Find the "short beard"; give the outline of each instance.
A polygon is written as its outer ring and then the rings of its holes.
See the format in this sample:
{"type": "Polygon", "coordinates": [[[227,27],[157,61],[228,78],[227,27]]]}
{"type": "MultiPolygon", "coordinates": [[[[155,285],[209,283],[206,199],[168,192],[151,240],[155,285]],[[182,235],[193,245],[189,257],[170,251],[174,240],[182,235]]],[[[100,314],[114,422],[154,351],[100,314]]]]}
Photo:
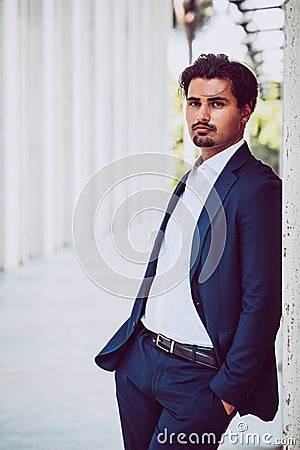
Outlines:
{"type": "Polygon", "coordinates": [[[194,136],[193,141],[194,144],[198,147],[208,147],[210,148],[214,146],[215,144],[214,140],[212,138],[208,137],[198,136],[194,136]]]}

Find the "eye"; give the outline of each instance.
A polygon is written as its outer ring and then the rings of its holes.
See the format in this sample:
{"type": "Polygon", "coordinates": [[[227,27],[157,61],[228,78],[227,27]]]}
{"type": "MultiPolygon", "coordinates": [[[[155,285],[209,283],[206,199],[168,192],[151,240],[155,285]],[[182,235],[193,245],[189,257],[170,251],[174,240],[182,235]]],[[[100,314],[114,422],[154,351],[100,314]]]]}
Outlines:
{"type": "Polygon", "coordinates": [[[224,106],[224,102],[220,101],[214,101],[212,104],[213,107],[216,108],[222,108],[224,106]]]}
{"type": "Polygon", "coordinates": [[[193,108],[194,107],[200,107],[201,105],[199,101],[190,101],[188,105],[193,108]]]}

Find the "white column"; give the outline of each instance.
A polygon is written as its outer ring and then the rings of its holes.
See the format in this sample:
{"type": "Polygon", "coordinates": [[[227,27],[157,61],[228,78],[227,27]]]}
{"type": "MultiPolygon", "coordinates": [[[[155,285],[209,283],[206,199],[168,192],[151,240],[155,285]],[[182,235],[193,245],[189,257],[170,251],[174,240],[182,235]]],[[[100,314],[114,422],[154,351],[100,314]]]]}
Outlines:
{"type": "Polygon", "coordinates": [[[72,80],[70,80],[72,83],[72,146],[73,166],[71,169],[73,173],[73,196],[72,200],[74,200],[78,194],[89,173],[88,167],[90,154],[86,130],[88,117],[86,117],[87,110],[86,106],[88,91],[88,87],[86,84],[88,69],[88,59],[85,53],[87,49],[86,42],[86,25],[87,3],[82,0],[75,0],[71,3],[72,17],[72,80]]]}
{"type": "MultiPolygon", "coordinates": [[[[91,1],[81,0],[81,8],[82,12],[81,19],[82,34],[81,35],[82,43],[80,59],[82,74],[81,94],[82,108],[81,116],[82,136],[82,144],[81,151],[83,166],[83,176],[85,179],[90,176],[93,171],[93,150],[92,146],[93,140],[93,130],[92,109],[91,107],[92,103],[91,99],[94,94],[91,83],[92,79],[91,68],[93,55],[91,46],[93,34],[91,12],[91,1]]],[[[76,50],[77,49],[74,49],[73,55],[76,50]]]]}
{"type": "Polygon", "coordinates": [[[43,255],[49,255],[55,250],[55,225],[60,224],[57,220],[56,202],[57,196],[56,194],[58,181],[56,177],[57,135],[56,107],[57,95],[57,75],[55,52],[55,39],[56,35],[55,12],[55,1],[51,0],[44,0],[43,3],[43,98],[43,134],[42,147],[40,150],[43,154],[43,163],[42,168],[43,176],[44,194],[41,206],[43,213],[43,255]]]}
{"type": "Polygon", "coordinates": [[[72,188],[69,200],[73,206],[80,191],[92,171],[90,166],[91,152],[88,135],[88,126],[90,119],[88,108],[89,87],[88,83],[89,65],[89,53],[87,40],[88,16],[88,3],[83,0],[75,0],[71,2],[72,26],[72,41],[71,45],[72,53],[72,76],[71,80],[72,86],[72,127],[71,150],[71,163],[70,170],[72,174],[72,188]]]}
{"type": "Polygon", "coordinates": [[[283,343],[283,429],[284,437],[297,439],[297,445],[284,446],[285,450],[298,447],[300,440],[300,401],[300,348],[299,344],[300,326],[300,209],[299,201],[300,191],[300,179],[299,175],[300,161],[299,145],[300,141],[300,129],[299,125],[300,109],[300,6],[299,0],[286,0],[285,5],[286,20],[285,25],[286,38],[285,49],[284,98],[284,127],[282,169],[284,184],[284,270],[283,343]]]}
{"type": "Polygon", "coordinates": [[[71,77],[72,88],[72,162],[70,169],[72,173],[72,204],[76,197],[76,191],[78,194],[84,180],[82,174],[82,150],[83,140],[81,119],[82,121],[82,65],[81,61],[82,51],[82,25],[81,21],[82,13],[82,4],[81,0],[73,0],[71,10],[72,18],[72,79],[71,77]]]}
{"type": "MultiPolygon", "coordinates": [[[[128,24],[128,0],[112,0],[111,3],[113,33],[112,38],[112,71],[111,75],[112,79],[112,104],[113,108],[112,115],[112,126],[111,130],[112,136],[113,149],[112,160],[128,155],[128,122],[130,119],[128,116],[128,100],[131,93],[128,90],[128,36],[127,32],[128,24]]],[[[122,183],[111,191],[111,199],[113,206],[113,211],[117,211],[116,210],[127,195],[127,182],[122,183]]],[[[124,175],[127,162],[125,158],[124,163],[123,170],[115,174],[118,180],[122,179],[124,175]]],[[[127,220],[126,213],[124,210],[124,215],[118,222],[117,226],[121,228],[124,224],[126,226],[127,220]]]]}
{"type": "MultiPolygon", "coordinates": [[[[4,237],[5,239],[4,230],[4,216],[5,212],[4,191],[4,150],[3,129],[4,128],[0,127],[0,270],[3,270],[4,266],[4,254],[5,250],[4,237]]],[[[3,14],[3,1],[0,4],[0,62],[0,98],[4,99],[3,98],[3,94],[4,90],[3,81],[4,76],[3,71],[4,67],[3,62],[3,43],[4,39],[3,26],[4,21],[3,14]]],[[[0,123],[3,123],[4,117],[4,112],[3,103],[0,102],[0,123]]]]}
{"type": "MultiPolygon", "coordinates": [[[[64,7],[67,3],[66,2],[56,1],[55,6],[55,32],[53,45],[55,50],[55,106],[54,110],[55,116],[55,156],[54,179],[60,181],[55,186],[54,190],[55,198],[55,205],[54,212],[55,216],[54,231],[54,246],[55,250],[60,249],[64,243],[69,243],[71,240],[70,226],[68,226],[66,235],[64,234],[65,214],[65,209],[68,205],[68,201],[65,197],[65,193],[68,192],[67,184],[69,168],[64,166],[65,154],[70,153],[70,146],[65,138],[65,130],[68,126],[69,109],[64,108],[68,98],[64,76],[65,73],[64,68],[66,63],[67,55],[65,51],[65,38],[67,39],[68,33],[64,34],[64,29],[66,25],[66,20],[70,23],[69,14],[65,17],[64,14],[64,7]]],[[[70,222],[71,213],[69,216],[69,224],[70,222]]]]}
{"type": "Polygon", "coordinates": [[[29,169],[29,154],[30,122],[28,113],[30,102],[30,84],[29,77],[30,73],[29,58],[29,6],[27,2],[19,2],[20,32],[20,119],[20,178],[21,188],[19,197],[20,209],[20,262],[23,264],[28,261],[30,249],[29,246],[29,185],[28,177],[29,169]]]}
{"type": "MultiPolygon", "coordinates": [[[[144,109],[142,105],[142,99],[143,95],[150,95],[147,91],[147,87],[143,87],[144,80],[143,77],[146,71],[146,69],[141,62],[144,53],[147,53],[148,59],[150,57],[148,48],[146,52],[143,52],[143,49],[141,39],[142,28],[141,15],[142,14],[141,3],[134,0],[128,0],[128,79],[127,88],[129,93],[128,98],[128,147],[128,153],[131,154],[144,151],[142,140],[141,124],[142,120],[147,121],[148,117],[147,110],[144,109]]],[[[151,128],[149,122],[148,123],[149,128],[151,128]]]]}
{"type": "MultiPolygon", "coordinates": [[[[172,11],[171,7],[171,3],[167,1],[153,0],[153,10],[152,14],[153,20],[151,32],[153,42],[152,65],[152,80],[151,80],[153,92],[152,106],[153,114],[153,151],[160,153],[166,153],[170,152],[170,138],[169,127],[171,104],[171,87],[170,82],[171,78],[168,73],[167,56],[169,33],[171,26],[172,11]]],[[[164,179],[164,188],[170,189],[172,184],[171,180],[164,179]]]]}
{"type": "Polygon", "coordinates": [[[113,115],[113,121],[111,131],[113,135],[113,157],[116,158],[127,154],[127,133],[128,111],[127,106],[129,95],[128,90],[127,67],[128,62],[127,41],[127,0],[111,0],[111,10],[113,22],[113,32],[112,39],[113,43],[112,50],[112,93],[113,115]]]}
{"type": "MultiPolygon", "coordinates": [[[[112,6],[110,2],[95,0],[94,3],[94,94],[93,98],[94,104],[94,115],[93,119],[94,125],[94,155],[95,170],[99,169],[113,158],[113,79],[112,75],[113,71],[112,59],[113,43],[112,10],[112,6]]],[[[102,219],[99,223],[99,232],[109,229],[110,218],[112,208],[112,204],[106,204],[102,213],[102,219]]]]}
{"type": "Polygon", "coordinates": [[[112,150],[112,131],[113,116],[112,97],[113,93],[112,86],[112,45],[113,33],[111,19],[111,6],[110,2],[95,0],[94,21],[95,19],[94,32],[94,53],[95,57],[94,64],[95,89],[94,94],[94,130],[95,160],[96,168],[111,160],[112,150]]]}
{"type": "MultiPolygon", "coordinates": [[[[4,269],[4,250],[5,252],[4,243],[4,210],[5,206],[4,199],[4,182],[3,184],[4,176],[4,153],[3,130],[0,126],[0,270],[4,269]]],[[[3,26],[3,2],[0,2],[0,65],[0,98],[3,99],[3,91],[4,93],[3,84],[3,43],[4,39],[3,26]]],[[[3,107],[3,103],[0,102],[0,123],[3,123],[4,115],[3,107]]]]}
{"type": "Polygon", "coordinates": [[[1,228],[2,242],[0,258],[0,267],[9,267],[18,264],[21,258],[20,221],[21,223],[20,203],[21,183],[20,178],[21,172],[20,165],[21,145],[20,124],[20,52],[19,43],[20,33],[19,29],[18,0],[12,0],[3,2],[3,28],[2,32],[3,52],[3,135],[0,152],[2,173],[0,185],[1,228]]]}
{"type": "Polygon", "coordinates": [[[138,114],[140,117],[140,137],[141,145],[137,148],[136,152],[149,152],[158,151],[154,144],[155,136],[158,130],[154,131],[155,117],[160,114],[154,106],[154,101],[158,87],[154,82],[154,78],[158,68],[155,63],[155,57],[153,33],[154,15],[154,1],[141,0],[139,3],[138,17],[137,18],[139,27],[138,31],[139,35],[139,47],[138,49],[140,56],[136,61],[136,65],[135,69],[138,75],[138,114]]]}
{"type": "Polygon", "coordinates": [[[152,89],[154,114],[153,117],[153,125],[155,132],[153,135],[153,151],[162,152],[168,152],[167,129],[167,115],[169,98],[167,90],[168,85],[167,58],[167,47],[168,35],[171,19],[171,12],[170,3],[166,1],[153,0],[153,21],[151,30],[153,43],[152,64],[152,89]]]}
{"type": "Polygon", "coordinates": [[[74,156],[73,151],[73,136],[72,132],[73,128],[73,116],[72,112],[73,102],[72,94],[73,90],[72,85],[73,70],[72,63],[72,14],[73,0],[64,0],[64,2],[59,2],[60,9],[62,17],[59,17],[59,28],[61,25],[60,38],[60,52],[58,64],[60,65],[61,75],[59,99],[60,108],[59,123],[60,130],[59,134],[60,138],[59,170],[60,190],[62,222],[62,242],[69,244],[71,241],[71,224],[74,202],[74,192],[73,160],[74,156]]]}
{"type": "Polygon", "coordinates": [[[44,221],[43,212],[44,190],[43,179],[44,175],[43,166],[43,100],[43,31],[42,27],[43,7],[43,3],[39,1],[31,1],[29,11],[29,92],[30,98],[28,111],[29,123],[29,167],[27,175],[29,186],[29,192],[28,199],[29,205],[28,212],[29,240],[30,256],[41,256],[43,253],[43,234],[44,221]]]}
{"type": "MultiPolygon", "coordinates": [[[[133,154],[147,151],[143,137],[143,132],[142,125],[146,124],[151,133],[151,121],[149,121],[149,110],[151,101],[148,102],[148,108],[145,108],[142,97],[149,96],[148,86],[144,84],[147,77],[147,64],[145,67],[145,53],[147,58],[150,58],[150,48],[147,48],[147,52],[143,51],[142,33],[143,27],[143,15],[142,1],[132,0],[128,0],[128,79],[127,88],[129,93],[127,106],[128,122],[127,136],[128,150],[128,154],[133,154]]],[[[138,177],[133,177],[130,183],[130,192],[138,192],[141,188],[141,179],[138,177]]],[[[138,172],[139,168],[133,165],[133,160],[130,164],[129,170],[134,170],[138,172]]],[[[138,209],[143,206],[138,204],[136,199],[136,208],[138,209]]]]}

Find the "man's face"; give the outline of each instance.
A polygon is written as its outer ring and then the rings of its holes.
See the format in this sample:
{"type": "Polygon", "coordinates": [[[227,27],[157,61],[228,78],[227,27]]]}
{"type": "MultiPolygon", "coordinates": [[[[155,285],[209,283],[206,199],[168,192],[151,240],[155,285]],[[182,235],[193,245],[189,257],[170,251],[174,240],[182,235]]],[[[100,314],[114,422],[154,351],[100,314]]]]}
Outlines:
{"type": "Polygon", "coordinates": [[[243,108],[238,108],[236,99],[231,90],[231,81],[227,79],[209,79],[195,78],[191,80],[188,90],[186,110],[186,118],[191,138],[196,146],[201,147],[207,151],[212,150],[212,154],[216,154],[237,142],[242,138],[244,131],[244,127],[249,119],[252,110],[248,104],[243,108]]]}

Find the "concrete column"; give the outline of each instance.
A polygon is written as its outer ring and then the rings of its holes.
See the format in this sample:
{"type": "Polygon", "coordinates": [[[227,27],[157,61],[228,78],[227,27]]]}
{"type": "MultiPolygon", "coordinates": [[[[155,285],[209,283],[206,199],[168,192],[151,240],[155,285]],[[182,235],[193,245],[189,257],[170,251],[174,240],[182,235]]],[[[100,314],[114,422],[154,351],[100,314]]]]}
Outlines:
{"type": "Polygon", "coordinates": [[[29,196],[29,186],[28,173],[29,169],[30,123],[28,111],[30,103],[30,78],[29,55],[29,7],[28,2],[19,2],[19,21],[20,39],[19,43],[20,47],[20,108],[20,175],[21,191],[19,195],[20,219],[19,228],[20,226],[20,263],[24,264],[28,261],[30,252],[29,241],[29,209],[30,205],[29,196]]]}
{"type": "MultiPolygon", "coordinates": [[[[141,63],[141,59],[143,59],[142,42],[141,36],[142,30],[142,3],[135,0],[128,0],[128,81],[127,88],[130,93],[128,96],[128,116],[130,119],[128,125],[128,132],[127,136],[128,142],[128,154],[145,151],[142,142],[142,128],[141,123],[144,117],[144,123],[148,120],[147,110],[145,111],[143,106],[142,99],[145,91],[149,96],[149,92],[147,93],[147,88],[142,88],[143,80],[141,83],[141,77],[143,77],[146,68],[141,63]],[[136,58],[138,54],[140,58],[136,58]]],[[[146,55],[150,58],[149,49],[147,49],[146,55]]]]}
{"type": "MultiPolygon", "coordinates": [[[[141,109],[137,112],[140,117],[140,138],[143,145],[138,152],[148,152],[159,151],[154,145],[154,138],[153,127],[157,113],[153,100],[159,87],[154,81],[154,75],[158,69],[154,63],[155,59],[153,34],[152,32],[154,21],[154,1],[141,0],[139,4],[138,16],[139,24],[139,29],[138,29],[140,45],[140,56],[139,61],[136,61],[135,69],[138,74],[138,100],[137,104],[141,109]]],[[[163,3],[161,5],[163,10],[163,3]]]]}
{"type": "MultiPolygon", "coordinates": [[[[3,181],[0,181],[0,236],[2,236],[2,239],[0,239],[0,270],[2,270],[4,266],[4,252],[5,248],[4,239],[4,220],[3,220],[5,208],[4,198],[3,191],[3,181]]],[[[3,38],[4,40],[3,31],[3,2],[0,2],[0,30],[2,30],[0,37],[1,37],[0,42],[0,98],[3,99],[3,93],[4,89],[3,84],[3,38]]],[[[0,180],[4,180],[4,167],[3,160],[4,156],[3,145],[3,127],[4,126],[0,125],[0,180]]],[[[4,113],[3,106],[3,101],[0,105],[0,124],[3,124],[3,117],[4,113]]]]}
{"type": "MultiPolygon", "coordinates": [[[[111,99],[113,107],[113,116],[111,133],[112,133],[113,152],[112,159],[116,159],[128,155],[128,123],[130,119],[128,116],[128,99],[130,95],[128,88],[128,0],[111,0],[113,22],[112,49],[112,71],[111,75],[112,85],[112,95],[111,99]]],[[[128,182],[123,182],[119,185],[114,187],[109,196],[113,207],[113,211],[116,211],[119,206],[127,195],[128,189],[128,182]]],[[[127,224],[127,212],[122,208],[123,214],[116,226],[119,228],[127,224]]],[[[122,170],[115,174],[118,180],[123,179],[127,162],[125,158],[122,170]]],[[[114,167],[114,171],[118,170],[114,167]]]]}
{"type": "MultiPolygon", "coordinates": [[[[143,99],[144,96],[149,96],[149,90],[145,83],[145,79],[147,76],[147,70],[148,66],[145,67],[145,56],[150,59],[150,48],[143,52],[143,46],[142,33],[145,15],[143,11],[143,5],[142,1],[132,0],[128,0],[128,86],[128,104],[127,108],[129,121],[127,133],[128,151],[129,154],[139,153],[147,151],[143,137],[143,124],[146,124],[151,133],[151,120],[149,120],[149,111],[151,102],[148,102],[148,109],[145,109],[143,99]]],[[[133,177],[130,184],[130,192],[138,192],[141,188],[141,179],[138,177],[133,177]]],[[[140,203],[136,205],[137,209],[143,208],[140,203]]],[[[131,167],[138,172],[138,167],[131,167]]],[[[153,2],[148,2],[149,6],[153,2]]]]}
{"type": "Polygon", "coordinates": [[[21,256],[20,248],[21,244],[20,235],[20,227],[21,215],[20,211],[21,177],[20,159],[21,151],[20,118],[20,92],[21,88],[20,83],[20,63],[19,40],[20,36],[18,8],[18,0],[12,0],[3,2],[3,14],[2,18],[3,24],[2,32],[3,72],[3,130],[2,141],[0,146],[1,168],[0,197],[1,219],[0,217],[2,241],[0,259],[0,267],[10,267],[20,262],[21,256]]]}
{"type": "Polygon", "coordinates": [[[153,42],[152,65],[152,88],[154,116],[153,127],[155,131],[153,134],[153,151],[162,152],[168,152],[168,112],[170,105],[170,99],[168,89],[167,51],[168,32],[171,26],[171,4],[167,1],[153,0],[153,22],[151,31],[153,42]]]}
{"type": "Polygon", "coordinates": [[[94,135],[95,157],[95,167],[98,168],[110,160],[112,155],[112,126],[113,122],[112,91],[112,34],[113,32],[111,24],[111,3],[95,0],[94,7],[94,58],[94,75],[95,79],[94,102],[94,135]]]}
{"type": "Polygon", "coordinates": [[[58,224],[57,219],[56,203],[57,197],[56,193],[57,187],[56,171],[57,161],[56,161],[58,149],[57,148],[57,111],[56,107],[57,103],[57,89],[58,81],[57,76],[55,39],[56,35],[55,6],[56,1],[50,0],[43,0],[43,18],[42,22],[43,30],[43,105],[43,134],[42,145],[40,150],[43,154],[42,172],[43,174],[43,189],[44,193],[42,203],[40,206],[43,212],[43,220],[42,255],[50,255],[55,250],[55,224],[58,224]]]}
{"type": "Polygon", "coordinates": [[[59,62],[61,73],[59,101],[60,102],[59,129],[60,142],[59,159],[59,171],[58,175],[60,182],[60,188],[61,192],[59,193],[61,201],[62,239],[63,243],[71,243],[71,229],[70,225],[72,220],[74,191],[73,160],[73,116],[72,112],[73,106],[73,99],[72,94],[73,90],[72,81],[73,74],[72,59],[72,45],[73,41],[72,34],[72,16],[73,0],[65,0],[62,2],[58,2],[62,17],[57,14],[61,30],[59,34],[60,58],[59,62]]]}
{"type": "Polygon", "coordinates": [[[31,0],[29,10],[29,21],[28,25],[29,41],[29,94],[30,98],[28,111],[29,121],[29,147],[28,151],[29,163],[27,178],[29,185],[29,190],[28,199],[29,203],[28,212],[28,219],[29,235],[28,239],[29,251],[30,256],[41,256],[43,253],[43,201],[44,195],[43,178],[44,174],[43,169],[43,148],[42,144],[43,140],[43,70],[43,30],[42,26],[43,10],[43,2],[36,0],[31,0]]]}
{"type": "Polygon", "coordinates": [[[68,192],[68,167],[64,167],[65,154],[68,154],[70,150],[70,145],[65,138],[65,129],[67,129],[69,115],[68,110],[64,107],[68,99],[66,85],[64,78],[65,72],[65,67],[67,56],[65,50],[64,30],[66,21],[65,19],[70,20],[64,14],[64,8],[67,3],[65,2],[56,1],[55,6],[55,33],[54,37],[55,59],[55,81],[56,85],[55,90],[56,94],[55,107],[55,141],[56,146],[55,151],[55,169],[54,178],[61,181],[55,185],[55,205],[54,246],[55,250],[59,250],[70,238],[70,227],[67,227],[67,234],[65,234],[65,217],[72,217],[65,215],[65,210],[68,204],[68,198],[65,197],[65,193],[68,192]]]}
{"type": "Polygon", "coordinates": [[[83,0],[75,0],[71,2],[72,20],[72,40],[71,44],[72,54],[72,108],[71,112],[72,118],[71,161],[72,187],[70,201],[73,206],[80,191],[87,179],[91,175],[92,169],[90,166],[91,154],[90,143],[88,133],[88,125],[91,118],[89,112],[89,91],[90,87],[88,82],[90,70],[90,55],[88,43],[88,34],[89,4],[83,0]]]}
{"type": "Polygon", "coordinates": [[[0,121],[2,125],[0,133],[1,170],[0,183],[0,234],[2,238],[0,244],[0,268],[10,267],[27,261],[29,252],[28,243],[28,176],[29,118],[28,114],[29,102],[28,27],[28,2],[11,2],[1,2],[0,9],[1,48],[0,55],[1,62],[0,75],[0,96],[1,100],[0,121]]]}
{"type": "Polygon", "coordinates": [[[299,0],[285,0],[285,7],[286,18],[285,25],[286,38],[285,47],[284,98],[284,126],[282,168],[282,173],[284,181],[284,205],[283,209],[284,215],[284,274],[283,337],[283,432],[286,439],[297,439],[297,444],[284,445],[284,449],[299,448],[300,442],[300,348],[299,344],[300,328],[300,209],[299,201],[300,191],[300,179],[299,175],[300,161],[300,153],[299,149],[300,137],[299,119],[300,115],[300,6],[299,0]]]}
{"type": "MultiPolygon", "coordinates": [[[[152,41],[151,72],[151,77],[149,90],[152,90],[152,103],[151,107],[152,113],[152,128],[154,131],[152,135],[152,151],[159,153],[167,153],[171,152],[170,148],[171,142],[169,129],[170,125],[170,113],[172,101],[171,96],[171,77],[169,73],[167,64],[169,31],[171,29],[172,15],[171,3],[167,1],[153,0],[152,5],[152,22],[151,37],[152,41]],[[162,41],[164,44],[162,47],[162,41]]],[[[172,185],[172,180],[165,178],[160,179],[163,189],[171,189],[172,185]]],[[[161,167],[162,172],[171,168],[161,167]]]]}
{"type": "Polygon", "coordinates": [[[84,142],[84,129],[83,125],[84,121],[84,88],[84,70],[85,70],[83,57],[84,41],[84,23],[83,21],[84,9],[82,0],[74,0],[72,4],[72,89],[72,161],[73,189],[72,201],[75,201],[76,197],[85,180],[84,173],[84,165],[86,162],[86,152],[84,152],[84,148],[86,148],[86,142],[84,142]]]}
{"type": "Polygon", "coordinates": [[[112,85],[112,96],[111,100],[113,105],[113,127],[111,131],[113,135],[113,156],[115,158],[127,155],[127,134],[128,112],[128,99],[129,95],[128,90],[127,67],[128,61],[128,48],[127,19],[128,4],[127,0],[111,0],[113,22],[112,49],[112,71],[111,75],[112,85]]]}
{"type": "MultiPolygon", "coordinates": [[[[101,167],[112,159],[113,151],[113,87],[112,79],[113,67],[113,60],[112,49],[113,43],[112,10],[112,6],[110,2],[94,0],[94,91],[93,95],[94,105],[94,114],[93,118],[94,128],[94,165],[95,170],[101,167]]],[[[98,225],[99,227],[98,232],[106,231],[109,227],[112,205],[107,203],[101,208],[102,218],[98,225]]]]}

